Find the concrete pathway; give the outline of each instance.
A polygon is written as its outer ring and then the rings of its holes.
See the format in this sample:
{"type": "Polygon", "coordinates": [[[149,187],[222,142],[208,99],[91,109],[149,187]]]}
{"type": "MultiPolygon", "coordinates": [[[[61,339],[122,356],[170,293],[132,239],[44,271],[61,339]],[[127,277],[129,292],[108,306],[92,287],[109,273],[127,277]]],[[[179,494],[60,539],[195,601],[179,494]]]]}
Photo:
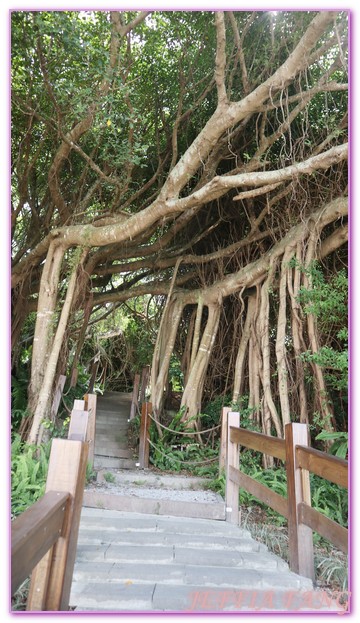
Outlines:
{"type": "Polygon", "coordinates": [[[223,521],[148,515],[107,510],[83,508],[70,603],[77,611],[126,612],[253,612],[290,611],[313,612],[342,610],[339,605],[331,602],[325,593],[314,591],[311,581],[290,572],[286,563],[268,551],[265,546],[254,541],[248,532],[223,521]]]}
{"type": "Polygon", "coordinates": [[[94,467],[96,469],[106,468],[109,469],[115,468],[128,469],[134,468],[135,464],[132,451],[128,447],[127,433],[129,424],[128,420],[130,411],[131,401],[131,394],[115,392],[107,392],[102,396],[98,396],[97,403],[95,444],[94,467]]]}
{"type": "Polygon", "coordinates": [[[225,505],[222,497],[211,491],[205,491],[205,479],[185,477],[174,474],[165,475],[146,470],[137,469],[132,450],[128,449],[128,434],[131,395],[117,392],[107,392],[98,398],[97,405],[94,468],[97,472],[97,482],[87,484],[84,494],[84,506],[103,509],[155,514],[205,518],[225,520],[225,505]]]}

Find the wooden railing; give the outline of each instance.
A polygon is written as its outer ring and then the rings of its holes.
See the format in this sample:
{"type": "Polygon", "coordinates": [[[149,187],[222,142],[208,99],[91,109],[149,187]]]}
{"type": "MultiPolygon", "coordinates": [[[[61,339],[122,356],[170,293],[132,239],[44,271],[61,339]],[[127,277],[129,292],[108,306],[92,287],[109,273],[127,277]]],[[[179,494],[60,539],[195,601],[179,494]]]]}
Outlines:
{"type": "Polygon", "coordinates": [[[288,522],[289,546],[289,562],[291,570],[314,580],[313,530],[347,553],[348,549],[348,530],[311,507],[310,472],[344,487],[348,487],[348,464],[345,460],[332,456],[309,447],[307,425],[292,423],[285,425],[285,440],[240,428],[240,413],[232,412],[227,408],[223,408],[222,436],[220,450],[220,467],[226,467],[226,502],[227,520],[237,524],[239,520],[239,489],[243,488],[286,518],[288,522]],[[241,471],[239,464],[239,446],[252,449],[285,461],[287,478],[287,499],[241,471]]]}
{"type": "Polygon", "coordinates": [[[66,611],[69,607],[69,601],[76,550],[88,455],[88,450],[92,448],[93,455],[96,403],[96,396],[88,394],[85,401],[75,401],[71,417],[67,439],[53,439],[51,447],[45,495],[12,522],[12,538],[11,551],[12,557],[11,586],[13,594],[26,578],[31,574],[31,579],[27,607],[27,611],[66,611]],[[90,412],[91,425],[88,426],[90,412]]]}
{"type": "Polygon", "coordinates": [[[134,379],[132,397],[131,403],[130,414],[129,419],[132,420],[136,415],[138,411],[139,406],[139,402],[144,404],[146,390],[150,374],[150,368],[151,367],[147,366],[142,369],[141,375],[138,373],[135,374],[134,379]]]}

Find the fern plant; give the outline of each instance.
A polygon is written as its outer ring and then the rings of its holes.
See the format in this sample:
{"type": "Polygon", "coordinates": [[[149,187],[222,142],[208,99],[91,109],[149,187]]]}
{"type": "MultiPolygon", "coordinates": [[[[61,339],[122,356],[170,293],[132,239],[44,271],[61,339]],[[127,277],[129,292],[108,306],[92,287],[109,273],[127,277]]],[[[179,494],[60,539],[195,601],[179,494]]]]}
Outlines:
{"type": "Polygon", "coordinates": [[[27,445],[22,443],[19,435],[16,435],[11,445],[11,509],[12,517],[16,516],[25,510],[44,494],[50,450],[50,444],[42,445],[38,447],[27,445]]]}

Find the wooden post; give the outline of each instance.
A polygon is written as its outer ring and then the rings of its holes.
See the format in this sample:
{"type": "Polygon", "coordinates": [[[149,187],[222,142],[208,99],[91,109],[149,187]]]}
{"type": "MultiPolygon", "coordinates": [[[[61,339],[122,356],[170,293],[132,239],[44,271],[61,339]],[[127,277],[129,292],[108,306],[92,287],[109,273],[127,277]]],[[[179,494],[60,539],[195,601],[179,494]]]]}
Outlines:
{"type": "Polygon", "coordinates": [[[144,402],[142,405],[141,421],[140,426],[140,432],[139,455],[139,464],[141,469],[148,468],[149,464],[149,435],[150,419],[149,415],[152,411],[152,404],[149,402],[144,402]]]}
{"type": "Polygon", "coordinates": [[[219,467],[219,473],[226,469],[226,460],[227,442],[228,414],[232,409],[229,407],[223,407],[221,417],[221,431],[220,444],[219,467]]]}
{"type": "Polygon", "coordinates": [[[63,532],[55,544],[33,570],[27,606],[28,611],[67,611],[69,606],[69,599],[76,553],[77,541],[83,495],[87,457],[87,443],[73,440],[53,439],[46,487],[46,491],[61,491],[70,493],[70,501],[67,510],[63,532]]]}
{"type": "Polygon", "coordinates": [[[89,446],[88,451],[88,463],[93,469],[94,461],[95,438],[96,430],[96,414],[97,398],[96,394],[86,394],[84,397],[86,408],[88,412],[88,424],[86,434],[86,440],[89,446]]]}
{"type": "Polygon", "coordinates": [[[45,492],[53,491],[70,493],[70,497],[66,512],[62,533],[55,544],[35,567],[32,574],[27,606],[27,611],[68,611],[69,601],[76,551],[86,472],[88,445],[85,440],[88,412],[73,410],[67,440],[61,439],[53,439],[51,449],[45,492]]]}
{"type": "Polygon", "coordinates": [[[99,358],[97,355],[94,360],[92,365],[91,372],[91,377],[90,379],[88,392],[89,394],[93,392],[95,382],[99,365],[99,358]]]}
{"type": "Polygon", "coordinates": [[[226,473],[226,493],[225,497],[226,509],[226,520],[237,525],[239,524],[239,485],[236,483],[230,480],[229,471],[229,467],[231,466],[236,469],[239,469],[239,447],[237,443],[231,442],[230,437],[230,428],[235,427],[239,428],[240,424],[240,416],[238,412],[233,412],[229,411],[227,418],[228,422],[227,433],[227,450],[226,473]]]}
{"type": "Polygon", "coordinates": [[[74,440],[85,441],[86,437],[87,428],[88,422],[88,412],[83,410],[74,409],[71,414],[71,416],[68,433],[68,440],[74,440]]]}
{"type": "Polygon", "coordinates": [[[13,594],[31,573],[33,569],[57,540],[62,531],[69,493],[50,491],[17,517],[11,524],[11,594],[13,594]]]}
{"type": "Polygon", "coordinates": [[[150,368],[151,367],[147,366],[143,368],[141,376],[140,390],[139,395],[139,400],[142,404],[145,400],[146,387],[147,387],[150,372],[150,368]]]}
{"type": "Polygon", "coordinates": [[[77,399],[75,399],[74,402],[73,406],[73,410],[77,410],[82,411],[80,410],[85,410],[85,400],[77,399]]]}
{"type": "Polygon", "coordinates": [[[50,414],[50,420],[55,423],[55,420],[58,410],[62,394],[66,379],[66,376],[62,375],[59,375],[59,376],[56,383],[53,401],[52,404],[50,414]]]}
{"type": "Polygon", "coordinates": [[[135,417],[138,405],[139,383],[140,385],[140,376],[139,374],[135,374],[133,391],[132,396],[132,400],[130,412],[130,420],[131,420],[135,417]]]}
{"type": "Polygon", "coordinates": [[[308,446],[308,434],[307,425],[303,423],[290,423],[285,425],[286,470],[287,474],[288,518],[289,550],[289,555],[290,569],[294,572],[311,579],[315,580],[314,564],[313,541],[312,529],[300,522],[298,504],[303,502],[311,506],[311,498],[309,472],[298,467],[296,463],[295,447],[300,445],[303,446],[308,446]]]}

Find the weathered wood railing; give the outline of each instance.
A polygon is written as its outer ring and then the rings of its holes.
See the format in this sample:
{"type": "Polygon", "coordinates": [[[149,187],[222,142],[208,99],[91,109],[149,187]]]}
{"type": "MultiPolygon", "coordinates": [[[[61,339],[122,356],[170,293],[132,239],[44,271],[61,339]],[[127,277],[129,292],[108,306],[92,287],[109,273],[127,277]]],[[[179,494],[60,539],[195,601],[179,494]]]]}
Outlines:
{"type": "Polygon", "coordinates": [[[348,549],[348,530],[311,507],[310,472],[318,475],[334,483],[348,488],[348,463],[344,460],[314,449],[308,446],[308,430],[305,424],[292,423],[285,425],[285,440],[240,428],[240,415],[224,407],[223,412],[222,437],[220,449],[220,467],[226,468],[226,500],[227,520],[233,523],[239,523],[239,489],[243,488],[282,515],[288,519],[289,547],[289,561],[291,570],[314,580],[313,530],[347,553],[348,549]],[[252,449],[285,461],[287,478],[287,498],[276,493],[266,486],[242,472],[239,465],[239,450],[240,446],[252,449]]]}
{"type": "Polygon", "coordinates": [[[132,420],[136,415],[138,411],[139,406],[139,402],[142,403],[145,401],[145,396],[149,378],[150,374],[150,366],[145,366],[142,370],[141,375],[138,373],[135,374],[134,379],[132,397],[131,403],[130,414],[129,419],[132,420]]]}
{"type": "Polygon", "coordinates": [[[13,594],[25,579],[31,574],[31,579],[27,607],[27,611],[68,611],[73,571],[75,559],[89,447],[93,446],[95,424],[96,396],[88,394],[86,398],[93,422],[92,428],[88,426],[89,413],[85,408],[85,401],[75,401],[71,417],[67,439],[53,439],[51,449],[45,491],[45,495],[12,522],[12,542],[11,547],[12,561],[11,582],[13,594]]]}
{"type": "Polygon", "coordinates": [[[148,402],[143,402],[141,409],[141,415],[139,437],[139,467],[143,469],[149,467],[149,462],[150,446],[149,442],[150,430],[150,422],[151,424],[150,416],[152,412],[152,403],[148,402]]]}

